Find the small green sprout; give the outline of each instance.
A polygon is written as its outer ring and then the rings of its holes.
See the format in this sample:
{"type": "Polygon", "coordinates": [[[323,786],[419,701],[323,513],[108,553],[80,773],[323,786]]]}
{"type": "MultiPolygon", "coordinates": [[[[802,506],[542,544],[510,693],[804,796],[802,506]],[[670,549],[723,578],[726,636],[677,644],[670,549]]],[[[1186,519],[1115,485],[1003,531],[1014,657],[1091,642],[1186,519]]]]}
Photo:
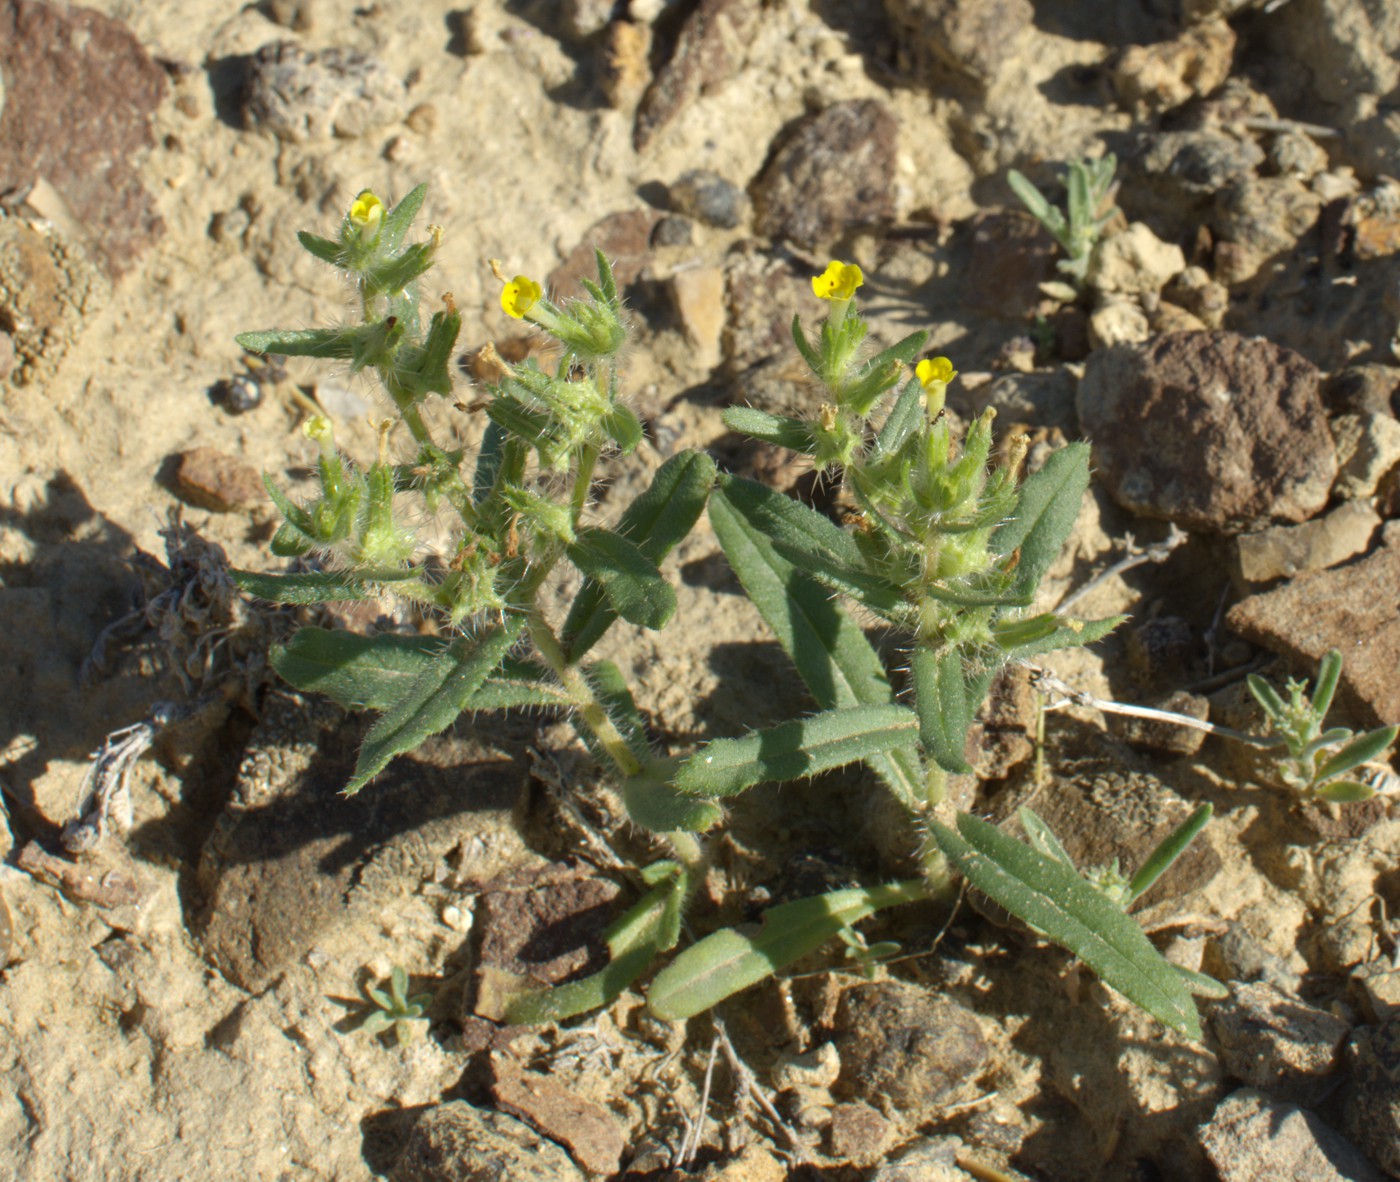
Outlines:
{"type": "Polygon", "coordinates": [[[408,975],[401,965],[392,968],[388,991],[369,985],[365,985],[365,993],[377,1008],[366,1016],[358,1028],[372,1035],[378,1035],[392,1028],[395,1043],[401,1047],[406,1046],[416,1035],[416,1027],[409,1024],[416,1021],[427,1022],[426,1008],[434,1000],[431,992],[407,996],[408,975]]]}
{"type": "Polygon", "coordinates": [[[1341,803],[1364,801],[1378,794],[1371,781],[1347,774],[1377,762],[1390,748],[1400,730],[1395,725],[1376,729],[1358,736],[1345,727],[1322,728],[1339,682],[1342,666],[1341,653],[1333,649],[1322,658],[1313,697],[1306,695],[1307,682],[1289,678],[1287,702],[1262,676],[1250,674],[1247,687],[1264,710],[1286,754],[1277,764],[1281,780],[1302,798],[1341,803]]]}
{"type": "Polygon", "coordinates": [[[1111,203],[1116,157],[1110,152],[1101,158],[1072,161],[1060,179],[1066,188],[1068,214],[1050,203],[1033,183],[1015,169],[1008,172],[1008,183],[1026,207],[1057,241],[1068,257],[1059,261],[1057,267],[1079,284],[1083,284],[1094,249],[1105,226],[1117,210],[1111,203]]]}

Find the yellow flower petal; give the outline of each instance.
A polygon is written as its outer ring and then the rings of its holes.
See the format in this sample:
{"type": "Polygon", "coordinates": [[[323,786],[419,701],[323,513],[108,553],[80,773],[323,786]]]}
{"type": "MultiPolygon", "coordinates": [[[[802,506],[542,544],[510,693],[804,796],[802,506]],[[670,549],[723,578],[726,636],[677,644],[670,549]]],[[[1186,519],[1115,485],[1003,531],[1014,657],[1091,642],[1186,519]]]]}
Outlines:
{"type": "Polygon", "coordinates": [[[848,300],[852,298],[857,288],[863,285],[863,275],[859,265],[844,263],[838,260],[832,260],[823,275],[813,277],[812,284],[814,293],[818,298],[830,300],[848,300]]]}
{"type": "Polygon", "coordinates": [[[930,359],[924,359],[917,364],[915,373],[925,390],[936,384],[947,385],[958,375],[948,358],[940,356],[930,359]]]}
{"type": "Polygon", "coordinates": [[[511,282],[507,283],[502,292],[501,299],[502,308],[512,318],[521,319],[542,296],[542,287],[525,275],[517,275],[511,282]]]}
{"type": "Polygon", "coordinates": [[[385,208],[381,200],[371,190],[367,189],[360,192],[349,211],[349,219],[359,227],[369,229],[376,228],[384,216],[385,208]]]}

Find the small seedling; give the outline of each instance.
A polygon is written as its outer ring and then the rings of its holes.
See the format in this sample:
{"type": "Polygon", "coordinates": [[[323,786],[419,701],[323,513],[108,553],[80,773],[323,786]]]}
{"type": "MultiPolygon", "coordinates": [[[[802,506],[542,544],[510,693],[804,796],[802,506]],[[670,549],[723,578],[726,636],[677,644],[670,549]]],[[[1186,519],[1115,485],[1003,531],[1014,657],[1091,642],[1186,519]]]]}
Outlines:
{"type": "Polygon", "coordinates": [[[1338,803],[1364,801],[1377,795],[1375,784],[1379,778],[1370,768],[1388,751],[1400,730],[1395,725],[1376,729],[1358,736],[1345,727],[1322,728],[1337,688],[1342,668],[1342,655],[1335,648],[1322,657],[1313,696],[1306,695],[1307,682],[1289,678],[1286,702],[1266,680],[1254,673],[1248,677],[1248,688],[1264,710],[1286,753],[1277,763],[1280,779],[1303,800],[1315,799],[1338,803]],[[1354,774],[1360,768],[1365,778],[1354,774]]]}
{"type": "Polygon", "coordinates": [[[396,965],[392,970],[387,993],[382,989],[366,984],[364,992],[377,1008],[369,1013],[358,1028],[374,1036],[391,1029],[396,1045],[404,1047],[416,1036],[417,1028],[410,1024],[416,1021],[427,1022],[426,1008],[434,1000],[431,993],[416,994],[411,997],[407,995],[408,977],[404,968],[396,965]]]}
{"type": "MultiPolygon", "coordinates": [[[[1067,213],[1052,205],[1032,182],[1014,168],[1008,172],[1008,183],[1026,207],[1056,240],[1068,257],[1057,262],[1058,269],[1070,276],[1076,284],[1083,284],[1096,245],[1104,228],[1117,211],[1111,203],[1117,157],[1109,153],[1097,159],[1084,159],[1071,162],[1060,178],[1067,192],[1067,213]]],[[[1069,295],[1072,300],[1077,293],[1070,289],[1069,295]]]]}

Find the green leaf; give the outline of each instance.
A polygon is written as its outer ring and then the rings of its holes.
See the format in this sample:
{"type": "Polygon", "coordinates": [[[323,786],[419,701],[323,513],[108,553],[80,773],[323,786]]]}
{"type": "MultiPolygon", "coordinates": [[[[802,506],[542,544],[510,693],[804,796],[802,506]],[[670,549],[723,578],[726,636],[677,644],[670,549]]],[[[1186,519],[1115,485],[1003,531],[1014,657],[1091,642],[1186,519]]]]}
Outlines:
{"type": "Polygon", "coordinates": [[[918,427],[924,416],[921,384],[916,377],[905,384],[876,439],[873,458],[891,455],[899,450],[908,438],[918,427]]]}
{"type": "Polygon", "coordinates": [[[377,245],[388,253],[397,250],[402,243],[413,220],[419,212],[427,193],[427,184],[419,184],[407,194],[383,218],[377,245]]]}
{"type": "MultiPolygon", "coordinates": [[[[629,505],[618,524],[617,532],[636,545],[646,559],[658,566],[693,527],[705,505],[716,476],[714,460],[700,452],[688,450],[669,458],[656,472],[648,489],[629,505]]],[[[562,631],[563,641],[571,663],[577,662],[598,640],[617,617],[599,581],[588,580],[576,596],[562,631]]]]}
{"type": "Polygon", "coordinates": [[[1087,621],[1065,617],[1054,617],[1056,625],[1042,634],[1018,643],[1007,643],[1003,632],[994,627],[994,638],[1006,655],[1007,661],[1028,659],[1048,652],[1095,643],[1108,634],[1127,619],[1126,614],[1098,620],[1087,621]]]}
{"type": "Polygon", "coordinates": [[[470,704],[473,696],[504,658],[520,632],[521,620],[508,617],[504,625],[490,630],[480,637],[456,639],[433,658],[432,662],[418,675],[403,696],[375,722],[365,737],[353,776],[342,792],[352,796],[384,768],[394,756],[416,749],[425,739],[447,728],[470,704]]]}
{"type": "Polygon", "coordinates": [[[1327,780],[1376,759],[1392,745],[1400,728],[1392,726],[1371,731],[1354,739],[1326,760],[1314,775],[1317,781],[1327,780]]]}
{"type": "Polygon", "coordinates": [[[863,367],[863,372],[874,372],[893,362],[909,364],[923,348],[928,336],[927,331],[919,330],[908,335],[871,358],[863,367]]]}
{"type": "Polygon", "coordinates": [[[1194,810],[1190,816],[1158,845],[1128,883],[1126,904],[1130,905],[1148,890],[1188,847],[1209,821],[1213,813],[1213,807],[1208,802],[1194,810]]]}
{"type": "Polygon", "coordinates": [[[612,959],[602,970],[578,981],[518,997],[507,1007],[506,1020],[513,1024],[537,1024],[563,1020],[609,1004],[650,966],[656,956],[674,947],[679,937],[681,912],[689,890],[689,879],[678,871],[673,876],[657,884],[611,926],[605,936],[612,959]]]}
{"type": "MultiPolygon", "coordinates": [[[[586,674],[594,694],[633,754],[643,764],[649,762],[652,756],[644,722],[638,710],[626,680],[616,665],[608,661],[598,661],[587,667],[586,674]]],[[[606,753],[596,745],[596,737],[581,719],[575,718],[576,728],[580,736],[604,765],[612,763],[606,753]]]]}
{"type": "Polygon", "coordinates": [[[613,408],[602,421],[603,429],[624,454],[630,454],[641,442],[644,434],[641,422],[630,408],[620,405],[613,408]]]}
{"type": "Polygon", "coordinates": [[[379,591],[358,577],[347,572],[304,572],[280,575],[232,569],[231,576],[236,585],[245,592],[270,602],[303,605],[372,599],[378,597],[379,591]]]}
{"type": "Polygon", "coordinates": [[[1040,816],[1026,805],[1017,810],[1018,818],[1030,844],[1040,852],[1061,862],[1072,869],[1076,869],[1073,861],[1050,827],[1040,816]]]}
{"type": "Polygon", "coordinates": [[[959,650],[951,649],[941,654],[922,646],[915,649],[911,658],[911,678],[919,720],[920,738],[925,754],[948,772],[965,773],[971,770],[964,756],[968,733],[975,714],[990,684],[991,673],[970,674],[965,671],[964,660],[959,650]]]}
{"type": "Polygon", "coordinates": [[[304,231],[299,231],[297,237],[303,248],[316,257],[336,267],[342,267],[345,262],[345,253],[341,243],[304,231]]]}
{"type": "Polygon", "coordinates": [[[782,556],[811,576],[850,596],[882,617],[897,619],[907,614],[907,607],[898,588],[879,575],[868,570],[859,547],[851,536],[817,511],[767,486],[743,478],[724,476],[718,484],[727,504],[761,532],[782,556]]]}
{"type": "Polygon", "coordinates": [[[508,432],[497,421],[489,420],[477,458],[473,481],[473,501],[479,507],[483,504],[495,485],[502,463],[508,432]]]}
{"type": "Polygon", "coordinates": [[[792,780],[826,771],[907,745],[917,723],[912,711],[898,705],[852,707],[828,711],[809,718],[794,720],[737,738],[714,740],[698,749],[682,766],[673,782],[680,791],[710,796],[732,795],[760,782],[792,780]]]}
{"type": "MultiPolygon", "coordinates": [[[[286,646],[274,646],[270,655],[273,668],[296,689],[324,694],[348,709],[387,710],[397,703],[446,645],[437,638],[388,634],[365,636],[340,630],[307,627],[300,629],[286,646]]],[[[497,674],[487,679],[470,700],[468,710],[490,710],[529,706],[567,706],[565,694],[548,680],[549,674],[539,665],[507,658],[497,674]]]]}
{"type": "Polygon", "coordinates": [[[654,630],[664,627],[676,610],[677,603],[674,589],[663,579],[657,566],[633,543],[618,533],[599,527],[579,530],[576,541],[565,549],[569,558],[585,576],[598,582],[611,607],[626,621],[654,630]]]}
{"type": "MultiPolygon", "coordinates": [[[[776,551],[765,535],[727,500],[728,481],[724,481],[710,500],[710,521],[732,567],[748,595],[796,667],[819,706],[825,709],[863,705],[888,705],[896,700],[881,659],[855,622],[841,610],[829,591],[776,551]]],[[[918,808],[923,798],[923,772],[916,749],[908,745],[866,759],[871,768],[907,807],[918,808]]]]}
{"type": "Polygon", "coordinates": [[[941,850],[974,887],[1077,956],[1105,982],[1170,1027],[1196,1040],[1202,1036],[1197,1010],[1183,980],[1155,948],[1133,920],[1065,865],[1011,838],[992,825],[964,813],[957,818],[957,832],[935,821],[931,826],[941,850]]]}
{"type": "Polygon", "coordinates": [[[816,443],[811,427],[806,421],[788,416],[774,415],[753,407],[732,406],[725,409],[722,416],[725,425],[731,430],[755,439],[801,453],[810,455],[815,451],[816,443]]]}
{"type": "Polygon", "coordinates": [[[1032,601],[1044,575],[1060,555],[1071,533],[1089,482],[1089,444],[1072,443],[1051,454],[1042,468],[1026,480],[1020,489],[1013,517],[993,534],[993,546],[999,555],[1008,556],[1018,549],[1020,553],[1014,572],[1014,585],[1020,602],[1027,605],[1032,601]]]}
{"type": "Polygon", "coordinates": [[[1359,803],[1373,798],[1378,793],[1370,786],[1357,781],[1341,780],[1333,780],[1315,789],[1315,794],[1321,799],[1335,803],[1359,803]]]}
{"type": "Polygon", "coordinates": [[[1270,683],[1256,673],[1250,673],[1246,679],[1247,686],[1251,693],[1270,717],[1276,720],[1286,713],[1285,703],[1270,683]]]}
{"type": "Polygon", "coordinates": [[[802,328],[799,315],[794,315],[791,326],[791,333],[797,350],[813,371],[820,376],[821,372],[821,360],[819,355],[809,342],[802,328]]]}
{"type": "Polygon", "coordinates": [[[1343,665],[1342,657],[1339,650],[1331,649],[1320,661],[1317,681],[1311,699],[1312,707],[1319,722],[1325,717],[1330,708],[1333,697],[1338,686],[1343,665]]]}
{"type": "Polygon", "coordinates": [[[682,831],[699,833],[709,830],[723,819],[723,809],[713,801],[680,792],[668,781],[675,765],[669,761],[659,761],[640,774],[626,779],[621,786],[621,793],[630,821],[650,831],[662,834],[682,831]]]}
{"type": "Polygon", "coordinates": [[[679,1021],[694,1016],[803,958],[845,929],[876,911],[926,897],[926,887],[920,879],[877,887],[841,890],[775,907],[766,912],[760,932],[749,936],[732,929],[719,930],[687,949],[657,976],[647,994],[648,1010],[661,1021],[679,1021]]]}
{"type": "Polygon", "coordinates": [[[255,353],[313,357],[330,359],[349,360],[353,355],[356,337],[354,328],[337,328],[335,329],[277,330],[256,331],[237,334],[235,339],[242,348],[255,353]]]}

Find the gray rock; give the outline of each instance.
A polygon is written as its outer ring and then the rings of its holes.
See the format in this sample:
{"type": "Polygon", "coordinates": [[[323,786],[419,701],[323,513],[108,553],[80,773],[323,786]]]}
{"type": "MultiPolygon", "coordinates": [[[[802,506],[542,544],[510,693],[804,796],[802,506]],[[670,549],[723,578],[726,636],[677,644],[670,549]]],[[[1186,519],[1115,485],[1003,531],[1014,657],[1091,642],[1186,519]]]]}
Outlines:
{"type": "Polygon", "coordinates": [[[374,58],[355,51],[335,47],[312,53],[291,42],[278,42],[263,47],[251,59],[243,93],[243,113],[246,125],[266,130],[279,139],[297,144],[339,138],[356,138],[404,118],[408,93],[403,83],[374,58]]]}
{"type": "Polygon", "coordinates": [[[1211,127],[1162,133],[1153,137],[1139,159],[1141,171],[1168,188],[1190,197],[1209,196],[1250,175],[1265,160],[1265,154],[1251,138],[1211,127]]]}
{"type": "Polygon", "coordinates": [[[1393,1176],[1400,1174],[1400,1019],[1392,1019],[1379,1026],[1358,1028],[1347,1048],[1348,1079],[1343,1099],[1347,1131],[1374,1161],[1393,1176]]]}
{"type": "Polygon", "coordinates": [[[973,1176],[958,1166],[955,1155],[963,1148],[963,1142],[956,1136],[941,1136],[920,1139],[900,1152],[893,1159],[882,1165],[870,1176],[869,1182],[968,1182],[973,1176]]]}
{"type": "Polygon", "coordinates": [[[884,0],[884,8],[906,51],[911,51],[913,72],[939,80],[964,80],[983,90],[1021,53],[1035,14],[1030,0],[884,0]]]}
{"type": "Polygon", "coordinates": [[[1386,0],[1310,0],[1306,3],[1285,6],[1267,25],[1265,42],[1276,52],[1299,63],[1311,79],[1314,91],[1326,102],[1341,104],[1358,94],[1385,95],[1400,83],[1400,8],[1386,0]]]}
{"type": "Polygon", "coordinates": [[[1237,247],[1239,261],[1233,264],[1229,274],[1221,273],[1221,279],[1228,283],[1240,282],[1253,276],[1264,261],[1272,256],[1291,253],[1302,236],[1316,224],[1322,205],[1322,199],[1295,176],[1243,178],[1219,193],[1211,223],[1216,235],[1237,247]]]}
{"type": "Polygon", "coordinates": [[[1288,1179],[1292,1182],[1385,1182],[1356,1147],[1309,1111],[1270,1099],[1248,1087],[1232,1094],[1217,1107],[1213,1118],[1197,1132],[1202,1146],[1223,1182],[1257,1182],[1265,1178],[1288,1179]]]}
{"type": "Polygon", "coordinates": [[[1229,627],[1243,638],[1285,656],[1311,677],[1321,657],[1333,647],[1346,653],[1340,691],[1340,706],[1358,712],[1362,726],[1379,726],[1400,717],[1400,684],[1394,673],[1400,666],[1400,606],[1396,603],[1395,588],[1400,585],[1400,523],[1390,522],[1381,530],[1380,545],[1366,557],[1338,568],[1303,575],[1274,590],[1255,594],[1232,607],[1225,618],[1229,627]]]}
{"type": "Polygon", "coordinates": [[[1225,1070],[1248,1085],[1268,1092],[1272,1098],[1300,1104],[1315,1104],[1334,1089],[1343,1044],[1351,1028],[1348,1023],[1330,1013],[1307,1004],[1264,982],[1235,986],[1230,997],[1211,1008],[1208,1021],[1218,1043],[1218,1054],[1225,1070]]]}
{"type": "Polygon", "coordinates": [[[841,1056],[841,1074],[833,1091],[839,1096],[879,1105],[881,1101],[894,1105],[912,1124],[933,1119],[941,1108],[975,1087],[977,1078],[988,1063],[989,1048],[976,1015],[953,1002],[914,985],[892,980],[859,986],[842,993],[836,1026],[836,1044],[841,1056]]]}
{"type": "Polygon", "coordinates": [[[668,192],[672,208],[705,224],[725,229],[732,229],[740,225],[747,213],[748,201],[742,190],[732,182],[710,170],[697,169],[685,172],[669,187],[668,192]]]}
{"type": "Polygon", "coordinates": [[[619,6],[619,0],[565,0],[559,7],[559,25],[564,35],[574,40],[584,40],[602,31],[613,18],[619,6]]]}
{"type": "Polygon", "coordinates": [[[1237,570],[1242,581],[1256,586],[1303,573],[1333,567],[1368,550],[1382,519],[1366,501],[1354,500],[1346,502],[1324,515],[1301,524],[1274,526],[1260,531],[1239,535],[1235,540],[1237,570]]]}
{"type": "Polygon", "coordinates": [[[1099,477],[1117,502],[1134,513],[1175,522],[1185,528],[1232,534],[1280,520],[1297,522],[1313,515],[1325,505],[1336,470],[1334,449],[1318,393],[1319,376],[1314,366],[1300,355],[1265,341],[1220,331],[1169,334],[1144,345],[1121,345],[1091,354],[1077,396],[1081,429],[1093,441],[1099,477]]]}
{"type": "Polygon", "coordinates": [[[461,1100],[437,1105],[419,1117],[397,1162],[388,1175],[392,1182],[585,1182],[586,1175],[573,1164],[563,1149],[537,1135],[528,1125],[505,1114],[479,1109],[461,1100]]]}
{"type": "Polygon", "coordinates": [[[1283,959],[1268,951],[1253,935],[1236,923],[1231,923],[1224,932],[1208,940],[1201,969],[1221,981],[1268,982],[1283,994],[1296,995],[1301,987],[1301,978],[1283,959]]]}
{"type": "Polygon", "coordinates": [[[125,24],[87,8],[25,0],[11,0],[0,12],[0,92],[5,117],[0,120],[0,193],[18,191],[42,178],[59,193],[68,213],[85,231],[97,262],[111,278],[121,277],[164,232],[164,224],[138,175],[141,161],[153,142],[151,121],[166,92],[166,76],[125,24]]]}
{"type": "Polygon", "coordinates": [[[999,427],[1013,422],[1061,429],[1068,438],[1078,433],[1075,406],[1076,379],[1068,369],[1061,367],[1051,370],[1042,370],[1029,373],[1007,373],[998,375],[990,382],[959,398],[958,410],[967,410],[967,417],[974,417],[987,407],[996,407],[999,427]]]}
{"type": "Polygon", "coordinates": [[[811,250],[830,243],[854,226],[875,224],[893,217],[898,124],[891,110],[879,100],[867,99],[838,104],[800,120],[791,128],[752,187],[758,233],[774,239],[784,239],[811,250]]]}
{"type": "Polygon", "coordinates": [[[653,247],[688,247],[695,243],[695,223],[691,218],[679,215],[666,215],[659,220],[652,232],[650,242],[653,247]]]}

